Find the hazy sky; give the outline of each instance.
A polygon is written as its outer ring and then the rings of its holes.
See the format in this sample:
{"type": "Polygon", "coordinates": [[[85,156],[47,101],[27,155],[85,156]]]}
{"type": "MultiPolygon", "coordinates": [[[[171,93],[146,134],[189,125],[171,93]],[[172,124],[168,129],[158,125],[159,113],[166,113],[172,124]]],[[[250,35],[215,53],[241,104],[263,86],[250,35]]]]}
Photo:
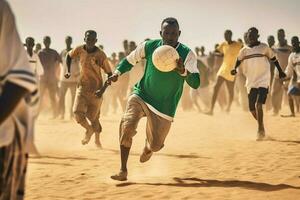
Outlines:
{"type": "Polygon", "coordinates": [[[118,51],[122,50],[122,42],[125,38],[129,40],[133,40],[139,43],[146,38],[159,38],[160,24],[163,18],[171,16],[176,17],[180,24],[182,32],[180,41],[192,47],[203,45],[209,50],[213,48],[214,44],[223,41],[223,33],[225,29],[232,29],[234,39],[241,38],[244,32],[251,26],[255,26],[259,29],[262,41],[265,41],[267,36],[271,34],[276,35],[277,28],[282,28],[286,29],[288,40],[292,36],[296,35],[300,36],[299,15],[300,0],[125,0],[21,0],[9,0],[11,6],[15,14],[19,31],[23,40],[27,36],[33,36],[38,42],[42,41],[43,36],[48,35],[52,37],[52,47],[60,51],[64,48],[64,39],[66,35],[72,35],[74,46],[82,43],[84,31],[88,29],[95,29],[98,33],[98,41],[105,46],[104,50],[109,54],[114,51],[118,51]]]}

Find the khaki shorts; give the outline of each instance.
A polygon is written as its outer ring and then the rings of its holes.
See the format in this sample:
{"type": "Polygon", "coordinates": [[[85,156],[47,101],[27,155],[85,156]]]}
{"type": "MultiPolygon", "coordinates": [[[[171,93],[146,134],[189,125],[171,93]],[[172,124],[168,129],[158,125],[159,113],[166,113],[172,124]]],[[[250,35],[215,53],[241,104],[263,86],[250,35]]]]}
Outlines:
{"type": "Polygon", "coordinates": [[[103,100],[102,98],[98,98],[92,93],[86,93],[82,92],[79,90],[77,90],[73,107],[73,111],[75,115],[78,114],[83,114],[92,122],[97,119],[99,118],[101,105],[103,100]]]}
{"type": "Polygon", "coordinates": [[[147,117],[146,131],[147,141],[148,145],[152,151],[159,151],[164,145],[164,141],[170,130],[171,122],[159,116],[150,110],[142,99],[136,95],[133,95],[129,97],[124,115],[123,116],[120,125],[119,133],[120,135],[120,144],[126,147],[131,147],[132,143],[132,139],[137,132],[136,130],[138,125],[139,120],[143,117],[147,117]]]}

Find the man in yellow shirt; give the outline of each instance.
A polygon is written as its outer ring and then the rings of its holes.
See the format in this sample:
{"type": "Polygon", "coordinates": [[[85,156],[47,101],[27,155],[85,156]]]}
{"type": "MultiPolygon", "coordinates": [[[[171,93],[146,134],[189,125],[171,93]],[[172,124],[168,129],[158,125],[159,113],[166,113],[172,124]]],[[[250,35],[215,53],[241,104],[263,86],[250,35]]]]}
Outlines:
{"type": "Polygon", "coordinates": [[[204,114],[213,115],[214,106],[218,95],[219,90],[223,83],[225,82],[228,89],[229,94],[229,98],[228,105],[226,109],[227,112],[229,112],[233,100],[234,90],[234,82],[235,78],[231,74],[231,70],[234,68],[237,57],[239,52],[242,47],[242,44],[238,42],[232,40],[232,31],[230,30],[226,30],[224,34],[225,42],[221,43],[218,47],[217,50],[221,53],[223,54],[224,58],[223,57],[223,62],[217,74],[217,78],[216,83],[214,87],[210,110],[204,114]]]}

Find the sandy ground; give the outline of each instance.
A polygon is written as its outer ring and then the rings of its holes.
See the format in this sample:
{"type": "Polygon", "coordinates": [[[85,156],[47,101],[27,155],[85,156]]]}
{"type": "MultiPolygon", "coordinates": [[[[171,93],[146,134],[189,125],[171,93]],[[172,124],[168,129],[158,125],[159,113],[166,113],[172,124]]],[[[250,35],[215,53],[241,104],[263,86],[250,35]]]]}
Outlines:
{"type": "Polygon", "coordinates": [[[103,150],[95,148],[93,139],[87,146],[81,146],[81,141],[84,131],[79,125],[72,121],[49,120],[49,115],[41,115],[37,123],[36,143],[42,157],[31,157],[29,161],[27,181],[26,199],[49,199],[53,200],[60,199],[170,199],[201,199],[224,200],[246,199],[257,200],[296,200],[300,198],[300,116],[292,119],[273,117],[268,112],[265,116],[267,134],[272,138],[268,141],[256,142],[256,124],[249,114],[235,106],[230,114],[218,112],[212,117],[197,113],[196,111],[184,112],[179,109],[174,123],[165,143],[165,148],[154,154],[150,161],[143,164],[139,163],[139,156],[143,148],[145,136],[145,120],[141,121],[134,142],[129,160],[129,172],[128,181],[124,182],[111,181],[110,176],[119,170],[119,157],[118,128],[121,112],[101,118],[103,129],[102,138],[103,150]]]}

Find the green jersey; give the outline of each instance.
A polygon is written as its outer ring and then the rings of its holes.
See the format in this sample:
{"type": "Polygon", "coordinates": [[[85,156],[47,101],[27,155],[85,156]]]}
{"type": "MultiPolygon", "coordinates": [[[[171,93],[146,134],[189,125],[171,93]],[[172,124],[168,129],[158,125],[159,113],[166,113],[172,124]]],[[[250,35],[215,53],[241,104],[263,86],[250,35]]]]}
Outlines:
{"type": "Polygon", "coordinates": [[[155,49],[163,45],[163,40],[149,40],[140,45],[129,55],[118,64],[117,69],[117,73],[122,74],[128,71],[138,62],[144,58],[146,61],[144,74],[142,78],[134,87],[133,93],[139,96],[147,105],[150,110],[168,120],[172,121],[175,114],[178,103],[182,94],[184,82],[186,81],[194,90],[200,86],[200,79],[199,72],[197,68],[197,60],[195,54],[186,46],[180,43],[175,48],[182,59],[186,70],[186,74],[182,75],[175,71],[165,72],[159,71],[154,65],[152,61],[152,56],[155,49]]]}

